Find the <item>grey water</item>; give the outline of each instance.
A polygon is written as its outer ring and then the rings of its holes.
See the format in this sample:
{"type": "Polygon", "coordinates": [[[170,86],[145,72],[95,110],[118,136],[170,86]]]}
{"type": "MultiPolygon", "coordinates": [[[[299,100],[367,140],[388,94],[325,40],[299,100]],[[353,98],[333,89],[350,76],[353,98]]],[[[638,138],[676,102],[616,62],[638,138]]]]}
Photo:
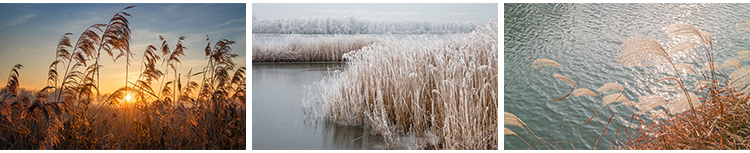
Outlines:
{"type": "MultiPolygon", "coordinates": [[[[290,150],[311,149],[315,150],[328,149],[383,149],[383,140],[378,136],[370,135],[363,127],[341,125],[305,117],[302,103],[305,86],[313,86],[314,82],[323,80],[323,78],[332,74],[331,72],[336,70],[343,71],[346,64],[332,63],[278,63],[274,64],[252,64],[252,149],[259,150],[290,150]]],[[[311,93],[320,92],[313,87],[311,93]]]]}
{"type": "MultiPolygon", "coordinates": [[[[720,65],[729,57],[736,57],[739,50],[750,50],[748,38],[750,33],[738,34],[737,30],[746,26],[745,21],[750,19],[750,4],[504,4],[504,99],[503,110],[517,116],[524,121],[535,134],[547,141],[564,141],[572,143],[554,143],[565,149],[609,149],[624,144],[620,142],[611,142],[604,137],[594,146],[595,141],[604,130],[600,123],[585,124],[594,113],[581,97],[555,101],[573,90],[563,82],[557,81],[553,74],[560,74],[579,81],[583,88],[594,90],[609,82],[616,82],[626,89],[626,98],[636,102],[639,95],[656,94],[668,99],[670,95],[656,88],[643,88],[644,85],[671,74],[663,71],[658,67],[626,67],[619,64],[615,58],[622,50],[621,45],[626,39],[638,36],[650,36],[657,39],[665,48],[673,43],[663,29],[667,25],[683,21],[710,33],[713,38],[713,48],[716,63],[720,65]],[[536,69],[529,66],[537,58],[547,58],[557,62],[565,68],[548,68],[536,69]]],[[[530,149],[528,145],[515,136],[504,135],[504,149],[530,149]]],[[[630,109],[623,107],[615,107],[615,112],[631,117],[630,109]]],[[[525,138],[529,136],[522,128],[505,126],[525,138]]],[[[615,128],[609,128],[608,131],[613,135],[615,128]]],[[[530,140],[526,139],[532,146],[536,147],[530,140]]]]}

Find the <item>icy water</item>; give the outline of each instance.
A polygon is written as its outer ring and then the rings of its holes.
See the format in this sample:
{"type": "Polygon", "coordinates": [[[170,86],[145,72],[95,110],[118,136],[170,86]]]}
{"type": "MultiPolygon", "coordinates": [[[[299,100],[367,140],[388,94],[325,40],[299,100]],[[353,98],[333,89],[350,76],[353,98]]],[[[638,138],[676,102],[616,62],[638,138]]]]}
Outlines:
{"type": "MultiPolygon", "coordinates": [[[[652,67],[624,67],[616,61],[617,54],[622,51],[621,46],[626,39],[638,36],[650,36],[655,38],[664,46],[670,46],[672,42],[662,28],[670,24],[681,22],[687,22],[702,30],[710,32],[713,38],[715,57],[718,65],[729,57],[737,56],[737,51],[750,50],[749,42],[750,33],[737,34],[736,30],[744,26],[746,20],[750,19],[750,4],[504,4],[504,111],[514,114],[524,121],[536,134],[548,141],[566,141],[572,143],[576,149],[610,149],[610,142],[602,138],[596,146],[592,146],[603,129],[601,124],[585,124],[593,114],[585,100],[573,98],[561,101],[553,101],[567,94],[573,89],[561,81],[557,81],[553,74],[560,74],[580,81],[583,87],[594,90],[609,82],[617,82],[625,88],[629,100],[637,101],[638,96],[649,94],[661,95],[666,99],[671,98],[654,88],[642,88],[645,84],[669,75],[652,67]],[[535,69],[529,66],[537,58],[553,59],[566,69],[553,68],[535,69]],[[587,140],[587,126],[591,135],[587,140]]],[[[504,149],[530,149],[525,143],[515,136],[504,136],[504,149]]],[[[626,107],[616,107],[615,111],[628,117],[632,114],[626,107]]],[[[520,128],[506,126],[523,137],[528,135],[520,128]]],[[[574,149],[569,144],[559,143],[565,149],[574,149]]]]}
{"type": "Polygon", "coordinates": [[[252,64],[252,150],[287,150],[310,149],[318,150],[325,149],[382,149],[383,141],[380,137],[367,134],[364,128],[355,126],[347,126],[330,123],[321,120],[315,121],[304,117],[302,101],[305,90],[304,86],[313,86],[311,93],[318,93],[313,83],[322,79],[336,70],[342,71],[345,64],[308,63],[304,64],[290,64],[252,64]]]}

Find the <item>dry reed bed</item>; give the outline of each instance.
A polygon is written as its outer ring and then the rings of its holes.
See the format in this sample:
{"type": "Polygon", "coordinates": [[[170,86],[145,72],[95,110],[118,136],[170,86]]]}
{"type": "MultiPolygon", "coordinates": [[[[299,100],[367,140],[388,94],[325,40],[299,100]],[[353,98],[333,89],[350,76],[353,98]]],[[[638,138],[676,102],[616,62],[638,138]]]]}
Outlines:
{"type": "Polygon", "coordinates": [[[372,133],[382,135],[390,147],[397,147],[403,136],[414,137],[408,147],[418,149],[497,149],[498,131],[497,109],[498,105],[497,33],[496,20],[492,20],[489,25],[477,28],[474,32],[441,39],[416,39],[400,40],[390,38],[345,55],[348,66],[346,71],[324,80],[319,85],[322,91],[323,110],[325,118],[338,123],[350,125],[363,125],[370,128],[372,133]]]}
{"type": "Polygon", "coordinates": [[[262,44],[255,41],[253,43],[252,50],[253,62],[319,62],[323,61],[336,62],[343,61],[342,55],[351,51],[357,50],[365,46],[371,45],[377,41],[372,35],[339,35],[329,36],[307,37],[295,35],[284,38],[283,42],[278,40],[262,44]]]}
{"type": "Polygon", "coordinates": [[[702,96],[705,102],[700,107],[696,108],[694,113],[683,113],[672,116],[661,116],[662,121],[657,123],[647,124],[647,127],[633,139],[632,143],[625,145],[624,149],[699,149],[703,150],[710,149],[720,149],[724,150],[735,149],[750,149],[750,115],[750,94],[748,94],[747,86],[750,85],[746,78],[750,75],[746,68],[741,66],[741,62],[750,60],[747,50],[737,52],[740,59],[732,57],[725,60],[723,66],[714,65],[721,76],[726,76],[725,79],[718,79],[718,81],[710,81],[715,83],[703,83],[716,86],[715,89],[705,90],[710,88],[703,87],[698,94],[702,96]],[[732,72],[727,76],[724,72],[732,72]]]}
{"type": "Polygon", "coordinates": [[[130,6],[121,10],[106,24],[95,24],[86,29],[77,41],[72,42],[67,33],[61,37],[54,52],[55,60],[49,66],[47,86],[38,91],[29,92],[19,88],[22,65],[18,64],[11,69],[6,86],[0,90],[0,149],[175,149],[245,149],[246,127],[245,105],[246,93],[245,67],[234,63],[233,59],[239,55],[232,53],[231,46],[235,41],[223,39],[212,45],[210,39],[204,50],[207,59],[205,67],[197,73],[191,71],[184,75],[176,73],[179,68],[180,58],[184,55],[182,41],[186,37],[180,37],[174,49],[170,49],[166,40],[160,36],[161,44],[158,50],[154,45],[149,45],[142,55],[143,62],[139,63],[141,72],[136,80],[121,80],[124,86],[110,94],[98,95],[99,81],[98,73],[101,66],[97,64],[102,50],[115,59],[124,58],[129,67],[133,54],[129,48],[130,32],[127,20],[128,13],[122,12],[135,6],[130,6]],[[125,98],[128,94],[132,95],[132,100],[126,103],[125,98]],[[190,78],[202,75],[202,79],[190,78]],[[162,70],[157,65],[164,65],[162,70]]]}
{"type": "Polygon", "coordinates": [[[749,99],[746,94],[738,94],[724,88],[715,95],[722,95],[708,101],[713,105],[706,105],[695,111],[695,113],[684,113],[673,116],[666,116],[662,123],[649,124],[645,130],[634,138],[632,143],[622,146],[626,149],[646,149],[651,150],[660,149],[675,149],[720,150],[740,149],[745,150],[750,148],[750,115],[750,106],[746,103],[749,99]]]}
{"type": "MultiPolygon", "coordinates": [[[[14,74],[0,93],[0,148],[5,149],[172,149],[245,149],[245,85],[244,67],[238,68],[232,76],[227,66],[213,78],[208,76],[200,84],[187,80],[191,85],[173,90],[168,88],[170,84],[165,85],[165,91],[179,93],[179,100],[171,100],[169,94],[156,97],[148,94],[146,90],[124,87],[112,94],[100,95],[93,99],[92,90],[76,86],[72,88],[84,91],[76,92],[63,92],[59,94],[51,86],[38,91],[31,91],[18,88],[18,79],[20,79],[20,67],[13,69],[14,74]],[[125,92],[130,92],[138,102],[133,103],[124,101],[125,92]],[[60,103],[51,98],[61,95],[60,103]],[[191,94],[198,90],[197,94],[191,94]]],[[[140,87],[151,88],[151,83],[140,87]]],[[[154,83],[154,89],[159,84],[154,83]]],[[[213,72],[207,69],[206,73],[213,72]]]]}
{"type": "Polygon", "coordinates": [[[290,18],[274,20],[259,20],[253,19],[252,23],[254,35],[263,33],[268,34],[385,34],[389,33],[398,34],[447,34],[466,33],[470,32],[477,26],[482,24],[478,22],[434,22],[410,20],[404,21],[383,21],[371,22],[366,19],[359,19],[349,16],[345,17],[323,17],[301,18],[290,18]]]}

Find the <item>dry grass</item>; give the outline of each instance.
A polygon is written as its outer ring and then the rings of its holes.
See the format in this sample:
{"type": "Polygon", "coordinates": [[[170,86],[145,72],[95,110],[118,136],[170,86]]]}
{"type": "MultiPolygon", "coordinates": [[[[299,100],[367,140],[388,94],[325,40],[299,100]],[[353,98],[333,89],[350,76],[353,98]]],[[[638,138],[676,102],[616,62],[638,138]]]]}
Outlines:
{"type": "Polygon", "coordinates": [[[98,72],[101,66],[87,61],[98,61],[99,55],[94,46],[99,46],[113,56],[112,51],[120,50],[120,54],[113,59],[125,56],[129,66],[132,55],[129,49],[130,30],[117,28],[127,28],[126,13],[121,11],[107,24],[95,24],[86,30],[73,46],[68,37],[69,33],[62,36],[55,52],[56,59],[49,67],[48,86],[36,92],[24,92],[19,86],[21,64],[14,66],[8,79],[8,83],[0,93],[0,148],[5,149],[245,149],[246,128],[245,113],[245,66],[237,67],[232,59],[239,55],[231,53],[231,46],[235,42],[224,39],[212,46],[210,40],[204,51],[208,60],[202,71],[186,75],[185,88],[178,74],[170,80],[156,67],[162,58],[161,64],[168,65],[175,73],[180,55],[184,56],[182,44],[183,37],[179,38],[175,50],[170,50],[167,43],[163,41],[160,56],[154,46],[148,46],[144,52],[139,77],[136,81],[123,80],[123,87],[110,94],[98,95],[98,72]],[[151,85],[159,86],[164,83],[163,91],[171,94],[156,94],[151,85]],[[199,82],[191,81],[190,77],[201,75],[204,77],[199,82]],[[94,29],[107,26],[100,36],[94,29]],[[129,94],[134,98],[129,102],[125,102],[124,97],[129,94]]]}
{"type": "Polygon", "coordinates": [[[646,128],[633,139],[633,143],[623,147],[626,149],[646,149],[650,150],[659,149],[684,149],[709,150],[720,149],[724,150],[733,149],[750,149],[748,142],[750,139],[750,115],[750,108],[746,102],[749,98],[744,94],[731,94],[731,90],[720,90],[720,95],[732,95],[730,96],[724,96],[712,99],[707,102],[714,105],[707,105],[696,110],[696,113],[683,113],[673,116],[663,116],[663,123],[648,124],[646,128]],[[719,102],[723,105],[723,109],[720,107],[719,102]]]}
{"type": "Polygon", "coordinates": [[[315,37],[289,36],[282,42],[275,41],[263,44],[256,42],[258,41],[253,42],[252,54],[253,58],[253,62],[340,62],[344,60],[343,55],[351,51],[357,50],[374,43],[378,40],[370,35],[356,35],[352,36],[346,35],[335,35],[333,36],[319,36],[315,37]]]}
{"type": "MultiPolygon", "coordinates": [[[[746,149],[750,149],[748,141],[750,137],[750,126],[749,97],[747,88],[748,84],[747,77],[749,71],[741,65],[741,59],[746,60],[747,51],[739,51],[740,58],[729,58],[723,63],[724,70],[733,70],[731,74],[723,81],[716,79],[709,79],[697,81],[695,87],[699,94],[688,93],[691,99],[698,99],[700,94],[704,100],[703,106],[694,104],[698,108],[692,113],[680,113],[673,116],[663,115],[653,115],[654,118],[660,118],[662,122],[655,122],[646,126],[633,140],[631,144],[626,145],[624,149],[746,149]]],[[[665,107],[671,113],[688,109],[685,103],[664,102],[664,100],[656,96],[652,96],[639,101],[656,101],[642,107],[650,108],[655,107],[665,107]]],[[[712,70],[724,77],[720,66],[714,64],[712,70]]],[[[680,95],[677,99],[683,99],[687,99],[688,96],[680,95]]]]}
{"type": "Polygon", "coordinates": [[[366,19],[357,19],[350,16],[345,17],[321,17],[299,18],[291,18],[271,20],[256,20],[254,17],[252,22],[253,30],[253,34],[353,34],[419,34],[446,34],[467,33],[472,31],[476,26],[480,26],[482,23],[474,22],[434,22],[410,20],[402,21],[379,21],[371,22],[366,19]]]}
{"type": "Polygon", "coordinates": [[[563,67],[554,61],[549,59],[538,59],[534,61],[533,60],[532,67],[537,68],[548,66],[555,66],[561,68],[563,67]]]}
{"type": "Polygon", "coordinates": [[[374,44],[344,55],[348,65],[347,70],[319,83],[323,94],[322,101],[324,117],[328,120],[347,125],[363,125],[369,127],[372,133],[381,135],[391,147],[396,146],[403,135],[415,138],[410,147],[414,149],[497,149],[498,133],[497,115],[498,94],[497,43],[496,20],[492,20],[488,26],[478,27],[475,32],[442,39],[423,38],[403,40],[393,38],[385,39],[374,44]]]}

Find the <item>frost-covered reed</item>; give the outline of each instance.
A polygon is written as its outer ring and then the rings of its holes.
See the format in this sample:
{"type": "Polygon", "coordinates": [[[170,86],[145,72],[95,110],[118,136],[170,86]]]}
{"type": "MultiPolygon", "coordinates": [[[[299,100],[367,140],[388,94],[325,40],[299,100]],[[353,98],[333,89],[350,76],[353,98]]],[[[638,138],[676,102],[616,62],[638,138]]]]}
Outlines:
{"type": "Polygon", "coordinates": [[[285,38],[283,41],[275,41],[264,43],[253,42],[252,54],[253,58],[252,62],[337,62],[343,60],[342,56],[346,53],[377,42],[375,37],[370,35],[356,35],[352,36],[346,35],[322,36],[314,37],[306,37],[294,35],[285,38]]]}
{"type": "Polygon", "coordinates": [[[414,149],[497,149],[498,131],[498,47],[498,38],[496,20],[492,20],[488,26],[476,28],[475,32],[441,38],[422,38],[401,40],[390,38],[345,55],[348,66],[346,70],[318,83],[322,92],[322,105],[325,118],[338,123],[352,125],[363,125],[370,128],[372,133],[382,135],[390,147],[406,145],[414,149]],[[411,143],[403,144],[403,137],[411,137],[411,143]]]}

